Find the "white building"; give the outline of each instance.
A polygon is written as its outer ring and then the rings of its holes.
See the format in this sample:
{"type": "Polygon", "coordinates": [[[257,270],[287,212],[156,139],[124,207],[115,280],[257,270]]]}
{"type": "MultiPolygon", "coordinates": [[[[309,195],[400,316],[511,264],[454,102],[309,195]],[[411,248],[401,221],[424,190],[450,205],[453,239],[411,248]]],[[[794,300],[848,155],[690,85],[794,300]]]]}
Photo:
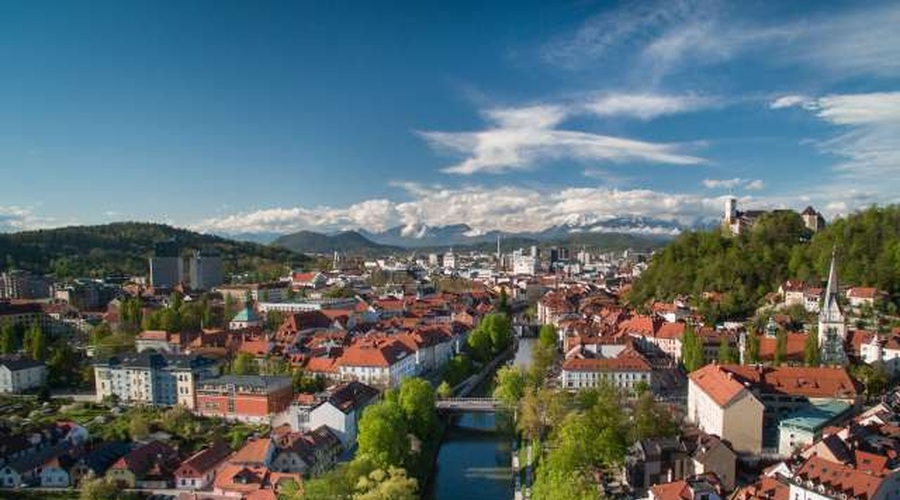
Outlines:
{"type": "Polygon", "coordinates": [[[715,364],[710,364],[691,373],[689,378],[688,397],[688,411],[687,418],[705,432],[730,441],[734,450],[739,453],[759,453],[762,448],[762,436],[764,405],[750,390],[715,364]]]}
{"type": "Polygon", "coordinates": [[[375,338],[362,338],[355,340],[351,346],[345,350],[337,363],[339,376],[344,380],[357,380],[366,384],[384,387],[398,387],[402,378],[414,376],[416,369],[416,360],[415,353],[401,342],[390,338],[377,337],[375,338]]]}
{"type": "Polygon", "coordinates": [[[377,389],[357,381],[352,381],[328,389],[325,393],[316,397],[312,402],[305,404],[296,402],[286,411],[276,416],[273,420],[273,428],[287,423],[293,430],[299,432],[311,431],[322,426],[329,428],[340,441],[344,449],[353,449],[356,445],[358,422],[364,409],[379,398],[380,393],[377,389]]]}
{"type": "Polygon", "coordinates": [[[629,393],[636,393],[639,385],[644,383],[648,389],[652,386],[652,369],[646,361],[637,355],[620,354],[617,358],[574,358],[568,359],[563,363],[560,378],[562,388],[572,390],[595,388],[604,382],[629,393]]]}
{"type": "Polygon", "coordinates": [[[167,355],[147,351],[110,357],[94,364],[96,395],[98,402],[108,397],[116,396],[121,402],[166,406],[180,404],[194,410],[196,401],[195,392],[197,382],[201,379],[218,375],[219,369],[218,363],[212,359],[199,356],[167,355]]]}
{"type": "Polygon", "coordinates": [[[0,358],[0,393],[19,393],[45,385],[47,376],[47,369],[44,363],[27,358],[0,358]]]}

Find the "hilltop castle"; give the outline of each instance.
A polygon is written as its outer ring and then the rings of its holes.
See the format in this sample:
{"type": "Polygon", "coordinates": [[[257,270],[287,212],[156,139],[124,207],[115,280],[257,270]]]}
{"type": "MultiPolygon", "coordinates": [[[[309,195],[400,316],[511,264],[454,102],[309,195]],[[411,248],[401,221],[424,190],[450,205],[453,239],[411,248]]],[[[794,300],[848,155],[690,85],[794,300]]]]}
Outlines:
{"type": "MultiPolygon", "coordinates": [[[[750,228],[763,216],[769,213],[788,212],[792,210],[754,210],[742,211],[738,210],[737,199],[731,196],[726,199],[725,208],[722,224],[723,230],[727,231],[736,236],[750,228]]],[[[824,229],[825,225],[824,217],[811,206],[809,206],[800,214],[806,227],[815,233],[824,229]]]]}

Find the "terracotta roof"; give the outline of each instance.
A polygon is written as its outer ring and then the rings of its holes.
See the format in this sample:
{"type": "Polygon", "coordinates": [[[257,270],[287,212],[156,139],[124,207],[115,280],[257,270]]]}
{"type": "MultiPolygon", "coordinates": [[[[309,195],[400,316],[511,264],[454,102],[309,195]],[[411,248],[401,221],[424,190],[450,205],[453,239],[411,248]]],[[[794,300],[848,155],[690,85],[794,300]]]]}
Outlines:
{"type": "MultiPolygon", "coordinates": [[[[786,360],[803,360],[805,344],[807,336],[805,333],[786,333],[786,360]]],[[[777,343],[777,338],[763,335],[759,337],[759,355],[761,360],[769,360],[774,359],[777,343]]]]}
{"type": "Polygon", "coordinates": [[[856,397],[859,393],[859,388],[855,381],[850,377],[846,369],[841,367],[762,367],[735,365],[722,365],[721,368],[729,372],[753,385],[759,386],[763,391],[815,398],[856,397]]]}
{"type": "Polygon", "coordinates": [[[801,466],[796,475],[798,479],[824,485],[828,489],[845,492],[851,496],[862,499],[871,499],[881,486],[883,478],[855,468],[838,463],[829,461],[819,457],[811,457],[801,466]]]}
{"type": "Polygon", "coordinates": [[[757,482],[741,489],[734,495],[734,500],[789,500],[790,486],[777,477],[761,476],[757,482]]]}
{"type": "Polygon", "coordinates": [[[739,382],[719,365],[715,364],[709,364],[691,373],[689,377],[695,384],[717,404],[722,407],[726,406],[745,390],[744,385],[739,382]]]}
{"type": "Polygon", "coordinates": [[[563,364],[562,369],[566,371],[587,372],[603,372],[634,371],[647,372],[651,371],[650,365],[643,359],[639,357],[635,357],[625,356],[626,357],[606,358],[573,358],[566,360],[563,364]]]}
{"type": "Polygon", "coordinates": [[[363,366],[388,367],[415,353],[414,351],[395,339],[379,337],[356,339],[344,352],[338,361],[339,366],[363,366]]]}
{"type": "Polygon", "coordinates": [[[249,440],[241,449],[237,451],[229,461],[231,464],[264,464],[267,458],[267,454],[272,444],[270,438],[259,438],[249,440]]]}
{"type": "Polygon", "coordinates": [[[677,481],[663,484],[655,485],[650,488],[651,497],[655,500],[693,500],[694,497],[690,487],[684,479],[677,481]]]}
{"type": "Polygon", "coordinates": [[[199,451],[184,461],[176,472],[176,475],[180,477],[200,477],[206,472],[216,467],[228,458],[232,452],[231,448],[225,443],[220,441],[207,448],[199,451]]]}
{"type": "Polygon", "coordinates": [[[685,323],[679,322],[675,322],[673,323],[665,323],[660,326],[656,334],[656,338],[673,339],[681,339],[684,335],[686,327],[685,323]]]}
{"type": "Polygon", "coordinates": [[[871,299],[875,299],[878,295],[879,291],[875,288],[869,287],[852,287],[847,292],[847,296],[850,298],[871,299]]]}

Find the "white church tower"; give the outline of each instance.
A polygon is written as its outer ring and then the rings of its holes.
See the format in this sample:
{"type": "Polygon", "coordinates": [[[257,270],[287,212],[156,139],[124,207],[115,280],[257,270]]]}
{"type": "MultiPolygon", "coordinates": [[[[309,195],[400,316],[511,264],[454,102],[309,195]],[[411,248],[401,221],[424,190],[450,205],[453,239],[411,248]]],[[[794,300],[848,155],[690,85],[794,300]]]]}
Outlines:
{"type": "Polygon", "coordinates": [[[847,363],[847,355],[844,347],[847,337],[847,329],[844,316],[840,308],[838,300],[840,292],[838,282],[835,253],[833,249],[826,292],[820,311],[818,321],[818,338],[820,349],[820,360],[823,365],[843,365],[847,363]]]}

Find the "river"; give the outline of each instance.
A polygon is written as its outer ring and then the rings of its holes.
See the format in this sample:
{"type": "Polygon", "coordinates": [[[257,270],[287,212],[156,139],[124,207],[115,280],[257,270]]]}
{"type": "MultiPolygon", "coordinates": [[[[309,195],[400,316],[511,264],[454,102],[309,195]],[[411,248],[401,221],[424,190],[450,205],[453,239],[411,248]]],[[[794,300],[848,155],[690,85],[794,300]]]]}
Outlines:
{"type": "MultiPolygon", "coordinates": [[[[486,413],[462,413],[454,418],[442,444],[437,459],[437,467],[426,498],[433,500],[448,500],[513,499],[513,482],[511,464],[511,443],[513,437],[509,415],[486,413]]],[[[536,339],[521,338],[514,360],[515,365],[526,366],[530,363],[532,346],[536,339]]],[[[480,389],[482,394],[490,394],[492,383],[480,389]]]]}

